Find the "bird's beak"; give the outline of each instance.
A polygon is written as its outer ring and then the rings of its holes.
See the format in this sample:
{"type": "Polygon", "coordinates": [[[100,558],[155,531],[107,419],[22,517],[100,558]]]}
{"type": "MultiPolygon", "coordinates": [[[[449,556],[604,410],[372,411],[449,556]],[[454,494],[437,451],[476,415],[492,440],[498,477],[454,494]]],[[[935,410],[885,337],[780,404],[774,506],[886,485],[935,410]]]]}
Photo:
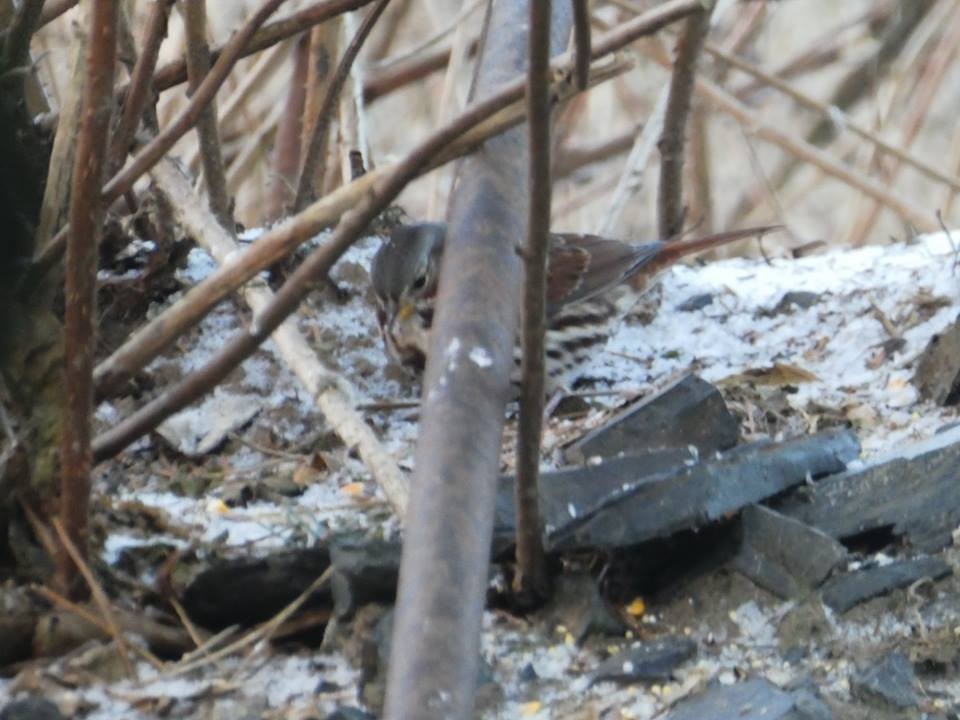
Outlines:
{"type": "Polygon", "coordinates": [[[395,315],[397,321],[404,322],[410,318],[415,312],[415,308],[414,303],[407,301],[401,303],[395,315]]]}

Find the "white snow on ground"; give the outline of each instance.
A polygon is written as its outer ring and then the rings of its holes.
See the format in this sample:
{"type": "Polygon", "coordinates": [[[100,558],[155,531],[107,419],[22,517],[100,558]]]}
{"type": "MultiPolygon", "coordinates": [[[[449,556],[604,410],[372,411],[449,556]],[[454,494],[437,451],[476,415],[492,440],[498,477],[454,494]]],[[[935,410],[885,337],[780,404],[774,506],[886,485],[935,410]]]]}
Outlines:
{"type": "MultiPolygon", "coordinates": [[[[598,388],[625,394],[654,391],[691,368],[711,382],[780,362],[803,369],[820,380],[799,384],[788,402],[801,411],[812,401],[842,410],[862,406],[871,410],[855,416],[866,456],[912,439],[929,437],[956,414],[918,401],[911,382],[914,361],[931,337],[958,316],[960,282],[953,249],[946,236],[934,235],[906,244],[831,252],[798,260],[776,259],[770,263],[741,259],[673,268],[663,276],[661,309],[648,326],[630,319],[589,371],[598,388]],[[812,307],[778,315],[769,313],[787,291],[810,291],[823,295],[812,307]],[[874,362],[878,346],[891,338],[881,320],[884,316],[906,342],[891,358],[874,362]],[[676,305],[703,292],[713,294],[713,303],[693,312],[678,312],[676,305]]],[[[735,668],[763,662],[771,639],[766,617],[752,604],[730,616],[742,637],[728,639],[721,654],[703,657],[679,671],[676,682],[656,686],[620,688],[606,682],[587,688],[585,673],[598,662],[594,651],[576,647],[563,635],[540,636],[531,628],[516,629],[486,613],[482,651],[506,697],[498,712],[487,717],[558,717],[553,706],[617,708],[621,717],[650,718],[710,678],[733,681],[735,668]],[[541,679],[535,698],[516,675],[529,663],[541,679]]],[[[314,479],[299,497],[228,507],[221,502],[219,486],[195,499],[170,492],[168,475],[148,477],[145,487],[121,490],[111,501],[133,500],[166,512],[171,521],[205,542],[221,542],[248,556],[345,527],[396,530],[396,523],[384,526],[382,504],[375,518],[349,489],[362,483],[364,500],[379,497],[360,462],[345,456],[314,479]]],[[[135,717],[134,699],[227,691],[217,702],[308,708],[317,680],[332,676],[346,688],[339,702],[354,704],[355,671],[335,654],[289,655],[274,653],[259,658],[240,671],[234,660],[218,665],[214,681],[203,675],[184,680],[155,678],[152,670],[141,670],[139,682],[76,690],[96,707],[88,718],[135,717]],[[236,682],[218,687],[225,677],[236,682]]],[[[313,303],[301,308],[297,320],[313,346],[355,385],[358,402],[415,399],[419,390],[388,364],[375,329],[374,313],[365,294],[364,271],[378,244],[371,239],[349,253],[333,275],[353,295],[346,303],[313,303]]],[[[222,391],[259,395],[263,409],[248,428],[268,427],[274,438],[296,444],[324,425],[306,395],[269,345],[243,366],[242,378],[222,391]]],[[[228,303],[207,318],[189,340],[150,368],[178,378],[200,366],[232,333],[244,331],[244,316],[228,303]]],[[[410,468],[416,429],[416,410],[369,413],[368,418],[403,467],[410,468]]],[[[240,447],[223,459],[227,486],[232,475],[251,472],[267,459],[253,445],[240,447]]],[[[113,563],[122,550],[151,541],[123,530],[108,539],[103,556],[113,563]]],[[[184,277],[196,282],[214,268],[203,253],[193,252],[184,277]]],[[[894,617],[882,628],[849,626],[852,639],[859,632],[896,636],[904,627],[894,617]]],[[[98,410],[98,421],[110,425],[127,412],[106,404],[98,410]]],[[[273,473],[292,473],[298,462],[271,465],[273,473]]],[[[840,687],[847,681],[842,667],[829,670],[840,687]]],[[[597,410],[580,425],[599,422],[604,414],[597,410]]],[[[699,640],[718,629],[692,628],[699,640]]],[[[784,683],[792,677],[789,668],[780,668],[784,683]]],[[[570,420],[555,423],[569,429],[570,420]]]]}
{"type": "Polygon", "coordinates": [[[878,413],[874,426],[860,428],[865,454],[904,440],[928,436],[953,412],[917,405],[917,395],[911,383],[913,362],[932,337],[958,316],[960,276],[955,266],[956,253],[945,234],[922,237],[912,244],[835,251],[796,260],[775,259],[770,266],[754,260],[734,259],[700,267],[678,266],[668,273],[663,282],[663,306],[651,325],[626,325],[609,344],[595,375],[614,379],[614,386],[651,390],[696,361],[704,378],[713,382],[749,369],[766,367],[777,362],[798,366],[816,375],[821,382],[802,383],[788,400],[800,410],[811,400],[837,408],[862,404],[878,413]],[[868,366],[879,345],[890,338],[874,310],[878,308],[899,329],[906,344],[892,358],[875,369],[868,366]],[[806,291],[822,294],[821,300],[809,308],[767,317],[787,291],[806,291]],[[713,293],[714,303],[693,312],[676,312],[676,305],[700,293],[713,293]],[[911,315],[921,303],[945,302],[928,320],[911,325],[911,315]],[[612,352],[640,358],[642,362],[631,361],[612,352]]]}

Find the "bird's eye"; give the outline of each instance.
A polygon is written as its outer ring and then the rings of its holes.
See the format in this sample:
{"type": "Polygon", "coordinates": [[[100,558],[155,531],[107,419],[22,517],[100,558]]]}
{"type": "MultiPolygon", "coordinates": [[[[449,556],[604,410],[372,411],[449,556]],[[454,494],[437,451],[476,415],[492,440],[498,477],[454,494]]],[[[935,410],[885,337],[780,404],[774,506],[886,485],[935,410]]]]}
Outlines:
{"type": "Polygon", "coordinates": [[[421,275],[417,277],[412,286],[416,290],[421,290],[425,287],[427,279],[425,275],[421,275]]]}

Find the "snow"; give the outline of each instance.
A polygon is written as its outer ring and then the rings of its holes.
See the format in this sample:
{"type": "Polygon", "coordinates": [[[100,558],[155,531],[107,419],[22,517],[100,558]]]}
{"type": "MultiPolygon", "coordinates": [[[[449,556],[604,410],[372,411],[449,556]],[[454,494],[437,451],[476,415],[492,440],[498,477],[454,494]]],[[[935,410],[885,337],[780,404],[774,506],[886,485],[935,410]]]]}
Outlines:
{"type": "MultiPolygon", "coordinates": [[[[596,388],[612,394],[590,397],[595,409],[579,421],[551,420],[544,467],[552,466],[559,442],[602,422],[626,396],[658,390],[689,370],[719,384],[750,370],[785,364],[810,373],[816,380],[794,383],[785,400],[800,414],[815,404],[838,409],[854,422],[864,448],[864,463],[874,462],[909,439],[939,444],[960,439],[960,428],[933,435],[955,417],[955,411],[918,402],[912,383],[913,364],[931,338],[957,317],[960,296],[953,249],[946,236],[931,235],[907,244],[834,251],[796,260],[725,260],[701,267],[678,266],[663,274],[660,309],[645,326],[637,314],[628,318],[588,373],[596,388]],[[822,294],[813,306],[780,313],[772,312],[788,290],[822,294]],[[890,338],[885,323],[903,337],[903,346],[877,363],[876,350],[890,338]],[[676,309],[686,299],[708,292],[714,302],[690,313],[676,309]]],[[[152,472],[105,498],[112,504],[138,503],[161,512],[175,531],[144,535],[135,529],[115,528],[102,549],[103,560],[115,564],[125,550],[161,543],[186,548],[184,537],[247,556],[319,539],[345,529],[396,534],[397,522],[375,502],[381,496],[361,462],[344,449],[331,453],[331,464],[296,497],[254,500],[233,508],[227,503],[229,487],[271,476],[292,476],[317,449],[316,437],[326,424],[269,342],[218,392],[257,402],[260,412],[235,433],[248,438],[264,431],[291,456],[272,457],[256,447],[233,443],[220,457],[223,480],[195,498],[172,492],[170,475],[152,472]],[[363,488],[363,502],[341,488],[360,483],[363,488]]],[[[694,627],[691,632],[702,644],[719,649],[681,669],[675,681],[646,690],[603,683],[588,687],[585,669],[597,665],[597,648],[579,648],[567,634],[510,625],[493,612],[485,613],[482,651],[504,693],[504,702],[484,717],[550,717],[554,706],[573,700],[616,709],[622,717],[651,718],[710,679],[734,681],[740,669],[771,661],[776,640],[771,619],[787,608],[761,608],[751,601],[730,611],[730,637],[724,627],[694,627]],[[517,675],[529,664],[537,674],[536,698],[517,675]]],[[[378,242],[373,238],[350,250],[332,277],[350,296],[344,301],[310,299],[297,315],[298,324],[320,357],[354,385],[357,402],[416,400],[420,387],[386,361],[363,276],[378,242]]],[[[252,702],[289,711],[318,702],[313,692],[320,677],[345,688],[329,705],[355,704],[356,671],[341,656],[303,652],[287,655],[272,650],[241,670],[235,659],[222,662],[216,673],[238,681],[241,690],[218,700],[241,710],[252,702]]],[[[215,692],[210,678],[165,678],[142,666],[137,681],[79,690],[94,707],[87,718],[141,717],[132,698],[169,697],[215,692]]],[[[148,371],[164,378],[179,378],[201,366],[235,333],[244,331],[245,313],[231,301],[222,303],[173,353],[152,363],[148,371]]],[[[402,468],[411,469],[418,411],[371,412],[366,416],[402,468]]],[[[827,615],[852,643],[900,637],[911,629],[892,615],[875,624],[840,621],[827,615]]],[[[193,251],[182,277],[195,284],[215,268],[204,252],[193,251]]],[[[114,424],[129,410],[106,402],[97,409],[97,420],[104,425],[114,424]]],[[[848,672],[833,662],[825,676],[832,688],[843,688],[848,672]]],[[[485,348],[473,347],[463,356],[482,369],[493,362],[485,348]]],[[[445,351],[446,367],[453,369],[465,350],[458,338],[445,351]]],[[[793,676],[790,668],[766,669],[765,674],[786,683],[793,676]]],[[[199,458],[194,470],[207,473],[215,465],[199,458]]],[[[642,619],[644,629],[660,625],[650,612],[642,619]]],[[[187,409],[182,419],[195,418],[198,410],[187,409]]]]}

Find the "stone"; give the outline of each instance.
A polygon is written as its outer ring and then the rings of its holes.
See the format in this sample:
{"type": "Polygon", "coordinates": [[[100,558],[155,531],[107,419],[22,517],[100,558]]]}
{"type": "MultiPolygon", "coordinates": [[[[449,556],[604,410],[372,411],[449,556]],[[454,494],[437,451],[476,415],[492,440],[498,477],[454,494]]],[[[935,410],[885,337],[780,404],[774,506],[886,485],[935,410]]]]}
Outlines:
{"type": "Polygon", "coordinates": [[[603,426],[590,432],[564,450],[564,457],[569,464],[586,465],[595,457],[610,458],[623,454],[635,454],[648,450],[695,447],[702,456],[733,447],[739,439],[739,423],[727,407],[718,389],[695,375],[687,375],[650,398],[644,398],[616,415],[603,426]]]}
{"type": "Polygon", "coordinates": [[[712,293],[701,293],[692,296],[676,306],[676,310],[682,312],[691,312],[699,310],[712,304],[714,300],[712,293]]]}
{"type": "Polygon", "coordinates": [[[777,511],[818,528],[840,541],[878,528],[887,530],[893,539],[904,537],[914,549],[933,553],[951,544],[953,530],[960,525],[960,493],[956,492],[957,468],[960,464],[960,427],[934,436],[924,441],[899,447],[890,454],[877,458],[868,466],[849,470],[797,491],[776,506],[777,511]]]}
{"type": "MultiPolygon", "coordinates": [[[[713,456],[696,458],[680,450],[653,451],[639,456],[620,458],[581,468],[544,473],[540,481],[541,503],[549,550],[556,551],[583,548],[620,548],[715,523],[744,507],[778,494],[811,478],[839,472],[860,453],[855,434],[845,429],[834,429],[778,443],[760,442],[737,447],[718,458],[713,456]]],[[[514,526],[512,478],[502,480],[498,491],[494,546],[501,549],[513,542],[514,526]]]]}
{"type": "Polygon", "coordinates": [[[898,561],[889,564],[856,571],[835,577],[825,583],[822,589],[823,602],[836,612],[842,613],[865,601],[899,588],[906,587],[923,578],[939,579],[952,572],[950,565],[942,557],[922,557],[898,561]]]}
{"type": "Polygon", "coordinates": [[[742,510],[740,521],[742,538],[740,546],[730,565],[761,587],[784,599],[801,599],[823,582],[833,569],[846,560],[847,552],[843,545],[822,531],[760,505],[753,505],[742,510]]]}
{"type": "Polygon", "coordinates": [[[853,695],[862,701],[883,709],[893,709],[901,711],[910,708],[918,707],[919,699],[916,689],[916,678],[908,658],[902,652],[896,651],[887,655],[878,663],[873,664],[852,678],[851,687],[853,695]]]}
{"type": "Polygon", "coordinates": [[[648,642],[635,643],[630,647],[612,656],[601,663],[591,676],[591,684],[604,681],[629,682],[649,682],[669,680],[678,666],[695,656],[697,649],[697,643],[690,638],[671,636],[648,642]]]}

